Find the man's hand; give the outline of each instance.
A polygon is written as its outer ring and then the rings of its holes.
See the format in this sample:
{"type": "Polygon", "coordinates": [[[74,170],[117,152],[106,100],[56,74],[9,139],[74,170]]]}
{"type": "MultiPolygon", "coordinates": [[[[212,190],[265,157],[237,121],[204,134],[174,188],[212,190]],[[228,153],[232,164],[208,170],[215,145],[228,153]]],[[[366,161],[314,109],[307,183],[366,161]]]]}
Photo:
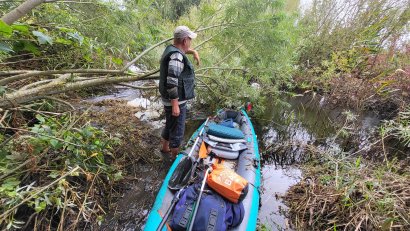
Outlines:
{"type": "Polygon", "coordinates": [[[173,99],[172,101],[171,99],[172,111],[172,116],[177,117],[180,115],[180,110],[178,102],[178,99],[173,99]]]}
{"type": "Polygon", "coordinates": [[[196,62],[199,67],[201,63],[200,64],[200,59],[199,55],[197,51],[192,49],[190,49],[185,53],[190,54],[192,54],[194,58],[194,59],[196,62]]]}

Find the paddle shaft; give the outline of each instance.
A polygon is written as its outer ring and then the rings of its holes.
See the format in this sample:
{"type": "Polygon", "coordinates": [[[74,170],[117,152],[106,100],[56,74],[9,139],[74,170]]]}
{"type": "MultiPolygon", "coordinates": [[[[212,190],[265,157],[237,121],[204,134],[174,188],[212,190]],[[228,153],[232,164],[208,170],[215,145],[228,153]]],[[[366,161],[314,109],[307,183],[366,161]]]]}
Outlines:
{"type": "Polygon", "coordinates": [[[160,224],[156,230],[157,231],[161,231],[164,226],[173,208],[179,199],[180,193],[181,193],[183,189],[180,189],[176,194],[173,199],[170,206],[169,207],[164,216],[162,219],[160,224]]]}
{"type": "MultiPolygon", "coordinates": [[[[195,147],[196,146],[198,142],[200,137],[201,137],[205,127],[207,125],[209,118],[210,117],[208,117],[204,124],[204,125],[197,137],[194,144],[191,149],[188,155],[189,156],[191,156],[195,147]]],[[[198,152],[198,157],[196,161],[194,163],[191,169],[190,173],[191,173],[189,177],[192,178],[193,174],[194,175],[196,167],[198,164],[201,158],[201,157],[198,152]]]]}
{"type": "MultiPolygon", "coordinates": [[[[160,225],[158,226],[157,231],[160,231],[164,226],[172,210],[176,203],[179,199],[179,195],[182,190],[183,189],[180,189],[173,199],[170,205],[161,221],[160,225]]],[[[201,137],[204,130],[209,120],[209,117],[208,117],[198,135],[188,155],[189,156],[191,156],[198,142],[200,137],[201,137]]],[[[194,166],[195,169],[197,163],[195,163],[194,166]]]]}
{"type": "Polygon", "coordinates": [[[208,117],[204,124],[204,125],[197,137],[194,143],[194,144],[191,149],[188,155],[189,156],[191,156],[196,146],[199,141],[200,136],[201,137],[204,130],[209,120],[209,117],[208,117]]]}
{"type": "Polygon", "coordinates": [[[201,187],[198,197],[197,202],[196,201],[194,211],[193,213],[188,230],[188,231],[192,231],[193,226],[197,212],[201,198],[202,194],[206,181],[208,175],[211,168],[209,167],[206,171],[201,187]]]}

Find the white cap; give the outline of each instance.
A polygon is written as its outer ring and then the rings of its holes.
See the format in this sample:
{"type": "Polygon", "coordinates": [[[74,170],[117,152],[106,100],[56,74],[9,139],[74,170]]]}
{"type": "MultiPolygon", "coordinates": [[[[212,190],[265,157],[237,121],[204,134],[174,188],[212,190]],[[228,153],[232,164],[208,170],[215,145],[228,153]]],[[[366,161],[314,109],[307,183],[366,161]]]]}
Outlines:
{"type": "Polygon", "coordinates": [[[192,39],[195,39],[197,36],[197,34],[193,32],[186,26],[177,26],[174,32],[174,38],[184,38],[188,37],[192,39]]]}

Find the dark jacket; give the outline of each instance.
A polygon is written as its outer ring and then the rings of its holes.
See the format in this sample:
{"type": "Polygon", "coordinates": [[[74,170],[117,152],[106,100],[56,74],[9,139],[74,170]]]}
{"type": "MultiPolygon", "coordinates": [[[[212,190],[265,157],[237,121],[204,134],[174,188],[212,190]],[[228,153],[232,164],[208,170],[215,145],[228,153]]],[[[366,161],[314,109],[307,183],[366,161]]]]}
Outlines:
{"type": "Polygon", "coordinates": [[[191,99],[195,97],[194,89],[195,83],[195,75],[193,66],[189,60],[186,55],[173,45],[168,45],[164,51],[161,59],[160,70],[160,74],[159,89],[161,96],[165,99],[170,99],[167,90],[167,82],[168,68],[170,57],[173,53],[178,52],[182,54],[184,64],[184,68],[181,74],[178,79],[178,95],[179,101],[187,100],[191,99]]]}

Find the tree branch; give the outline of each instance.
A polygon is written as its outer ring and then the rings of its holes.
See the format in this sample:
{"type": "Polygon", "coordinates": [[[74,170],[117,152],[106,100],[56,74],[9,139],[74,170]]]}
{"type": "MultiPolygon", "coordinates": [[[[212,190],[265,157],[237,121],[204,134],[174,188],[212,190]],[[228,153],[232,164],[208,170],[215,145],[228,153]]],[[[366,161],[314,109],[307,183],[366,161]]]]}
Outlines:
{"type": "Polygon", "coordinates": [[[0,215],[0,221],[4,221],[4,220],[7,216],[8,215],[20,206],[27,202],[28,201],[34,198],[39,194],[49,188],[63,179],[67,176],[78,170],[81,167],[77,166],[62,176],[55,180],[51,183],[46,186],[43,187],[38,191],[32,194],[28,197],[22,200],[20,203],[5,211],[0,215]]]}
{"type": "Polygon", "coordinates": [[[207,67],[205,68],[201,68],[197,70],[197,72],[205,70],[230,70],[239,71],[248,72],[247,69],[239,67],[235,68],[231,68],[217,67],[207,67]]]}
{"type": "Polygon", "coordinates": [[[7,24],[10,25],[28,13],[33,9],[39,5],[45,2],[45,0],[27,0],[17,7],[8,13],[4,15],[1,19],[3,21],[7,24]]]}
{"type": "Polygon", "coordinates": [[[90,74],[112,74],[116,75],[124,73],[119,70],[115,70],[97,69],[69,69],[65,70],[60,70],[40,71],[34,71],[27,73],[20,74],[0,80],[0,86],[5,85],[11,82],[34,76],[41,76],[57,74],[79,73],[90,74]]]}
{"type": "Polygon", "coordinates": [[[168,38],[166,39],[161,41],[156,44],[155,44],[146,50],[144,51],[139,55],[131,61],[124,66],[121,70],[121,72],[125,72],[129,67],[137,61],[144,55],[153,49],[173,39],[174,38],[168,38]]]}
{"type": "Polygon", "coordinates": [[[127,84],[119,83],[114,85],[124,86],[135,89],[141,90],[156,89],[159,87],[157,86],[135,86],[127,84]]]}
{"type": "Polygon", "coordinates": [[[124,82],[134,81],[143,79],[148,76],[152,75],[158,72],[158,69],[153,71],[145,74],[139,75],[116,77],[101,77],[93,79],[85,80],[77,82],[70,82],[68,81],[71,76],[68,74],[61,77],[47,84],[37,87],[29,89],[23,90],[18,90],[14,92],[4,95],[2,99],[0,99],[0,107],[5,108],[13,107],[15,105],[32,101],[36,99],[40,96],[44,96],[56,94],[66,92],[68,91],[81,89],[86,87],[95,86],[106,84],[112,84],[124,82]]]}

